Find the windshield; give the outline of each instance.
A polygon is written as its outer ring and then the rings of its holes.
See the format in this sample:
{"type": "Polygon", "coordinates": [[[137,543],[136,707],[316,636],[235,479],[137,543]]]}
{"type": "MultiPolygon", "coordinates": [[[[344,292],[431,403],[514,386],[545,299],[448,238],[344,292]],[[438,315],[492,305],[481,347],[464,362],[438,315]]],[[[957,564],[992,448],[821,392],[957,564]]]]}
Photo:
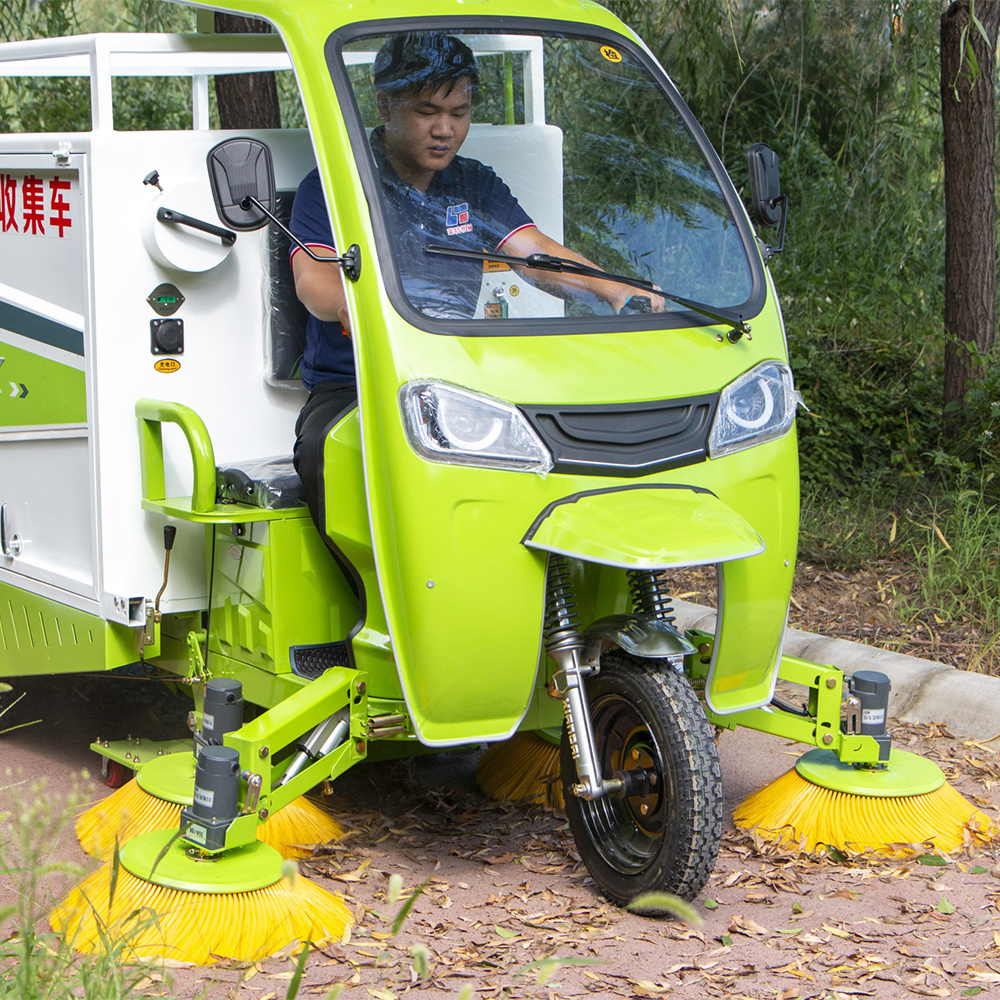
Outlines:
{"type": "MultiPolygon", "coordinates": [[[[352,38],[341,48],[341,60],[365,130],[358,156],[374,189],[383,265],[398,277],[397,293],[422,316],[434,320],[551,320],[681,310],[677,303],[614,279],[623,276],[715,309],[745,308],[754,290],[753,272],[742,235],[708,160],[663,86],[624,42],[560,35],[434,30],[352,38]],[[531,254],[547,254],[585,265],[557,272],[530,266],[531,254]],[[448,249],[503,255],[507,263],[448,254],[448,249]]],[[[486,321],[481,333],[502,332],[486,321]]]]}

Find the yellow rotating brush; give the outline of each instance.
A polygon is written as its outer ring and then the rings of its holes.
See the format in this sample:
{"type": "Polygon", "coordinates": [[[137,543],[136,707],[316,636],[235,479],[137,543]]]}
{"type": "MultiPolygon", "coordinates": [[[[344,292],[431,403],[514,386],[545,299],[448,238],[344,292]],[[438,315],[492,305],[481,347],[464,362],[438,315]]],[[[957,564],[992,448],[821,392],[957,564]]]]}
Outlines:
{"type": "MultiPolygon", "coordinates": [[[[196,764],[194,754],[178,753],[152,759],[141,767],[137,776],[107,797],[86,809],[77,819],[75,827],[78,839],[86,852],[102,860],[110,858],[116,842],[123,843],[144,832],[178,826],[182,806],[191,805],[196,764]]],[[[331,816],[304,797],[299,797],[258,827],[258,838],[274,847],[286,858],[311,856],[313,845],[327,843],[343,837],[343,827],[331,816]]]]}
{"type": "Polygon", "coordinates": [[[240,803],[242,777],[237,749],[216,745],[200,746],[192,788],[192,804],[182,809],[178,828],[148,831],[125,842],[112,858],[72,891],[50,916],[51,926],[78,952],[109,951],[126,961],[143,958],[164,958],[204,965],[221,959],[254,961],[303,942],[319,943],[341,939],[352,918],[343,901],[297,874],[294,861],[283,859],[276,849],[256,839],[257,816],[240,803]]]}
{"type": "Polygon", "coordinates": [[[560,774],[559,730],[542,730],[519,732],[505,742],[490,744],[478,762],[476,776],[478,785],[484,793],[498,800],[527,801],[541,804],[560,810],[565,806],[560,774]]]}
{"type": "Polygon", "coordinates": [[[256,961],[300,942],[322,943],[341,940],[353,917],[342,900],[295,872],[284,874],[282,868],[295,862],[284,861],[275,850],[260,842],[227,852],[216,860],[193,860],[179,840],[168,846],[174,830],[146,832],[123,846],[119,866],[109,861],[74,889],[50,917],[51,926],[78,952],[111,951],[125,961],[143,958],[163,958],[205,966],[219,960],[256,961]]]}
{"type": "Polygon", "coordinates": [[[904,855],[931,848],[946,854],[961,847],[989,843],[998,833],[995,823],[946,782],[943,772],[932,762],[911,753],[892,749],[887,765],[879,771],[842,763],[832,751],[815,749],[804,754],[793,769],[750,796],[733,811],[736,827],[753,832],[764,840],[811,853],[823,845],[851,853],[879,853],[889,855],[904,855]]]}

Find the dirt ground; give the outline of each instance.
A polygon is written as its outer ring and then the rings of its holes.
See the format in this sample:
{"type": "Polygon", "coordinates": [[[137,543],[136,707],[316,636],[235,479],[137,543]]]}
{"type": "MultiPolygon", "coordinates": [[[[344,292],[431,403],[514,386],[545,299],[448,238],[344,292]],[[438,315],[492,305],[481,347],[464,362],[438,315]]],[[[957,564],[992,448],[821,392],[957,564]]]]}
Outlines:
{"type": "MultiPolygon", "coordinates": [[[[477,1000],[595,996],[705,998],[792,998],[972,996],[1000,985],[1000,869],[995,848],[933,866],[916,862],[840,863],[789,856],[762,856],[728,824],[717,870],[694,904],[701,925],[631,915],[602,901],[579,860],[563,815],[540,807],[491,802],[475,788],[476,750],[359,767],[337,781],[326,803],[349,831],[345,839],[302,865],[304,870],[345,899],[358,918],[349,939],[311,954],[298,996],[324,996],[339,983],[345,1000],[458,997],[467,986],[477,1000]],[[401,904],[420,886],[424,887],[397,935],[390,932],[401,904]],[[426,949],[428,974],[421,980],[413,970],[413,947],[426,949]],[[385,896],[393,874],[403,880],[400,900],[390,906],[385,896]]],[[[41,717],[41,724],[3,735],[4,763],[27,778],[47,775],[49,798],[69,789],[72,773],[94,763],[86,746],[95,735],[177,725],[161,704],[145,705],[132,680],[58,678],[19,685],[27,695],[1,722],[41,717]]],[[[179,998],[270,1000],[286,997],[293,969],[291,960],[276,958],[249,967],[173,968],[150,972],[139,995],[179,998]]],[[[1000,745],[958,741],[934,726],[896,728],[896,743],[935,758],[955,785],[994,816],[1000,803],[1000,745]]],[[[720,742],[727,817],[736,803],[790,767],[801,747],[759,733],[724,734],[720,742]]],[[[52,857],[92,869],[70,832],[52,846],[52,857]]],[[[26,794],[24,785],[7,789],[5,807],[17,809],[26,794]]],[[[0,910],[13,898],[10,876],[1,875],[0,910]]]]}

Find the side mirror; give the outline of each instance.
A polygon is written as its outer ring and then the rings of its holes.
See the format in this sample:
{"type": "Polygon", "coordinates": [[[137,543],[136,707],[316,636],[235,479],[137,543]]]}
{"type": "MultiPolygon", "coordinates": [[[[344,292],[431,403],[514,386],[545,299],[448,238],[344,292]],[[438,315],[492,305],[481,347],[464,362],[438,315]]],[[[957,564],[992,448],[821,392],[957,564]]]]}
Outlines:
{"type": "Polygon", "coordinates": [[[235,231],[250,231],[259,229],[266,225],[276,206],[276,191],[270,150],[263,142],[249,138],[232,138],[219,143],[208,152],[207,161],[210,185],[217,212],[221,220],[235,231]]]}
{"type": "Polygon", "coordinates": [[[780,224],[779,232],[778,247],[772,248],[772,252],[779,252],[784,249],[784,237],[788,198],[781,194],[777,154],[764,143],[756,143],[748,149],[748,164],[751,194],[751,215],[758,224],[771,228],[780,224]]]}

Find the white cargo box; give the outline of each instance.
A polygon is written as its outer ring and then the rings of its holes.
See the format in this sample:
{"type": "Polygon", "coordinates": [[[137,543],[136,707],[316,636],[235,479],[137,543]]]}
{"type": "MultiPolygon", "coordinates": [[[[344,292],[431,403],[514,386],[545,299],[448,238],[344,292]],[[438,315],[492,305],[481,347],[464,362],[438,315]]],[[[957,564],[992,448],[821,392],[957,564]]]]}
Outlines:
{"type": "MultiPolygon", "coordinates": [[[[114,622],[137,625],[145,620],[145,599],[156,593],[163,576],[162,518],[142,511],[139,442],[134,407],[139,397],[165,399],[190,406],[204,419],[220,460],[290,453],[302,392],[272,385],[262,376],[270,307],[268,230],[240,234],[232,247],[209,234],[157,221],[160,207],[219,226],[205,168],[207,151],[231,133],[209,130],[208,83],[212,74],[290,68],[277,36],[183,36],[114,34],[0,44],[0,75],[89,76],[93,130],[79,133],[0,135],[0,499],[4,551],[0,556],[0,582],[114,622]],[[187,76],[193,81],[192,129],[167,132],[115,132],[111,96],[112,76],[187,76]],[[183,320],[183,353],[155,351],[150,324],[166,318],[183,320]],[[155,170],[160,186],[143,182],[155,170]]],[[[204,529],[180,523],[163,612],[206,608],[204,529]]],[[[292,192],[315,162],[306,130],[252,133],[272,146],[278,191],[292,192]]],[[[176,427],[164,426],[168,497],[191,493],[191,464],[186,443],[176,427]]]]}

